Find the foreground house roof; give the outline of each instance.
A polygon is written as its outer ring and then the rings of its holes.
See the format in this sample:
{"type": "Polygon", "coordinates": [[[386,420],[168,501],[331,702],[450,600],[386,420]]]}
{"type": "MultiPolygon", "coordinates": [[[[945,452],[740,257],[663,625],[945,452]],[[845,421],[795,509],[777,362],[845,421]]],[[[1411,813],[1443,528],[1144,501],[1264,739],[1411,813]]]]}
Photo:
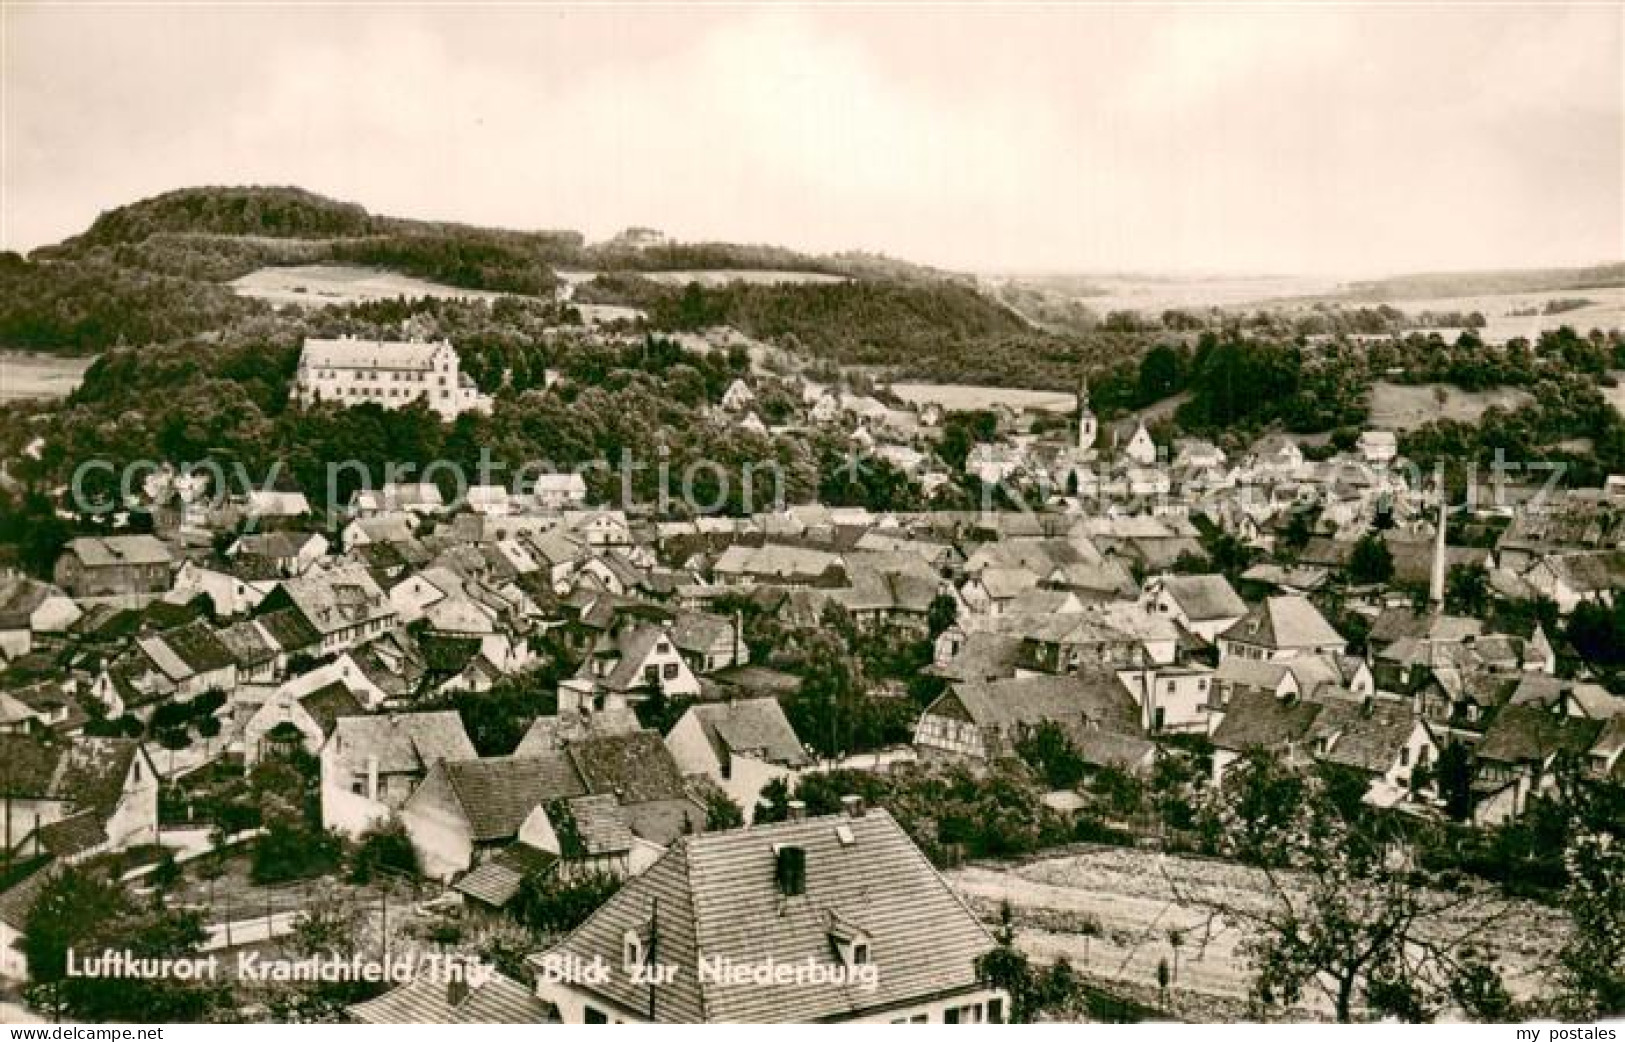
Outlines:
{"type": "Polygon", "coordinates": [[[587,988],[608,1004],[663,1022],[810,1022],[838,1018],[980,987],[975,961],[995,945],[985,929],[886,811],[873,810],[859,817],[837,816],[684,837],[642,875],[631,880],[590,919],[548,954],[589,960],[600,957],[612,967],[609,982],[587,988]],[[831,935],[844,928],[865,934],[878,972],[876,987],[738,983],[700,979],[700,960],[716,958],[754,966],[766,960],[840,966],[831,935]],[[651,934],[658,963],[679,967],[672,983],[653,987],[632,983],[621,968],[626,934],[651,934]],[[804,892],[787,897],[777,881],[778,851],[789,846],[804,851],[804,892]]]}

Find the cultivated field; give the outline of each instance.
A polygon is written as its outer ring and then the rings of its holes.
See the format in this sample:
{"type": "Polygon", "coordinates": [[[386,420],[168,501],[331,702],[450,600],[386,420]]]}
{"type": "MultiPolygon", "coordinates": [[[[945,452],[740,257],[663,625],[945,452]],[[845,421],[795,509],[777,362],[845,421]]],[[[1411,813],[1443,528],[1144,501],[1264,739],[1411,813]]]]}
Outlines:
{"type": "Polygon", "coordinates": [[[988,409],[1000,404],[1017,409],[1041,409],[1056,412],[1070,412],[1076,408],[1076,396],[1070,393],[1016,389],[971,385],[907,383],[899,383],[890,385],[890,390],[903,400],[913,404],[935,403],[950,411],[988,409]]]}
{"type": "Polygon", "coordinates": [[[1434,420],[1446,419],[1475,424],[1490,406],[1515,409],[1534,400],[1528,392],[1513,387],[1470,392],[1444,384],[1401,385],[1378,380],[1372,387],[1369,421],[1373,427],[1398,431],[1411,430],[1434,420]]]}
{"type": "Polygon", "coordinates": [[[94,361],[94,357],[63,357],[17,353],[0,352],[0,401],[24,399],[53,399],[63,397],[72,392],[82,381],[84,373],[94,361]]]}
{"type": "MultiPolygon", "coordinates": [[[[1268,892],[1260,872],[1239,865],[1124,848],[1098,848],[1074,854],[1039,858],[1020,865],[973,865],[946,872],[950,884],[986,921],[996,922],[1002,902],[1012,905],[1019,946],[1037,961],[1046,963],[1062,957],[1097,979],[1154,988],[1161,959],[1178,968],[1174,990],[1188,993],[1179,1006],[1202,1008],[1204,999],[1228,1010],[1247,1000],[1251,977],[1245,959],[1237,949],[1243,935],[1233,926],[1219,922],[1209,934],[1207,909],[1175,900],[1175,892],[1229,905],[1261,903],[1268,892]],[[1170,929],[1183,935],[1177,954],[1169,938],[1170,929]]],[[[1457,937],[1485,919],[1495,919],[1485,936],[1513,994],[1523,999],[1539,992],[1542,971],[1562,944],[1568,928],[1563,914],[1533,902],[1496,899],[1453,918],[1445,917],[1431,927],[1442,937],[1457,937]]],[[[1308,1004],[1306,1014],[1329,1016],[1331,1006],[1321,1001],[1308,1004]]]]}
{"type": "Polygon", "coordinates": [[[264,268],[237,279],[230,285],[241,295],[283,304],[317,307],[338,303],[356,303],[381,299],[430,297],[491,300],[503,294],[452,287],[407,276],[357,266],[322,264],[264,268]]]}
{"type": "Polygon", "coordinates": [[[778,270],[738,269],[715,269],[639,272],[641,276],[655,282],[681,286],[693,282],[705,287],[714,287],[736,282],[764,285],[834,283],[850,281],[844,276],[813,272],[778,270]]]}

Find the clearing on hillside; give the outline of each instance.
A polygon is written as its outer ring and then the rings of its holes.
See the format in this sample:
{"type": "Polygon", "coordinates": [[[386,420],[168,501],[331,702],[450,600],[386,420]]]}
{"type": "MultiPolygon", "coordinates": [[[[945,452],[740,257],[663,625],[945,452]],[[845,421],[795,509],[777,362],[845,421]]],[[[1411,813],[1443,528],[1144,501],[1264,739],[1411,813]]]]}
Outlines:
{"type": "Polygon", "coordinates": [[[432,297],[477,300],[493,300],[505,294],[449,286],[399,274],[359,266],[320,264],[262,268],[231,282],[232,288],[240,295],[269,301],[274,304],[319,307],[337,303],[358,303],[382,299],[432,297]]]}
{"type": "Polygon", "coordinates": [[[1406,431],[1420,427],[1431,421],[1445,419],[1475,424],[1488,408],[1495,405],[1511,411],[1533,401],[1533,396],[1523,389],[1506,387],[1477,391],[1466,391],[1450,385],[1436,383],[1404,385],[1378,380],[1372,387],[1369,415],[1370,426],[1378,429],[1406,431]]]}

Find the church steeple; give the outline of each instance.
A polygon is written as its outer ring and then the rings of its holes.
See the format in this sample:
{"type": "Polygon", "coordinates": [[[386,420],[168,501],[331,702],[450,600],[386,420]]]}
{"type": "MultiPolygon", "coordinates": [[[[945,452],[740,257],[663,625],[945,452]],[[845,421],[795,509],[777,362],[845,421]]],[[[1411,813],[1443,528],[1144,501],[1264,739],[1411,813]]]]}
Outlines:
{"type": "Polygon", "coordinates": [[[1081,380],[1078,396],[1078,449],[1084,453],[1093,450],[1098,435],[1098,424],[1095,416],[1090,407],[1088,386],[1086,377],[1081,380]]]}

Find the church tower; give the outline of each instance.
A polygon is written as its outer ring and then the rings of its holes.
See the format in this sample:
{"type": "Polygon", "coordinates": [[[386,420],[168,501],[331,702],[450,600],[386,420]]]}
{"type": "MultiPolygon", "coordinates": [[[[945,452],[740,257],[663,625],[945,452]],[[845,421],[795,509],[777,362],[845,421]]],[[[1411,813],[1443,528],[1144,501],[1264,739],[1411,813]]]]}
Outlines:
{"type": "Polygon", "coordinates": [[[1098,422],[1090,407],[1086,377],[1081,383],[1078,398],[1078,450],[1084,453],[1092,453],[1098,436],[1098,422]]]}

